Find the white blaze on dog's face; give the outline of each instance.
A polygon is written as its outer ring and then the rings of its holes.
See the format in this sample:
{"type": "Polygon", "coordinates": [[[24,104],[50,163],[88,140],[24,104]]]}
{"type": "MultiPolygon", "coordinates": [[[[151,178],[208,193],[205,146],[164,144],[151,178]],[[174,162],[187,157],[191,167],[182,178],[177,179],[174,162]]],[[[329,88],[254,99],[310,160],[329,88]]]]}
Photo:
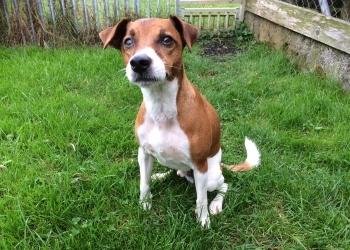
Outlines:
{"type": "Polygon", "coordinates": [[[123,19],[115,26],[104,30],[100,35],[105,47],[109,45],[121,50],[126,68],[126,74],[130,82],[137,84],[141,87],[145,87],[166,81],[172,81],[181,69],[183,65],[182,58],[182,54],[183,48],[187,45],[191,51],[192,44],[197,40],[199,34],[197,29],[193,26],[182,21],[177,16],[172,16],[168,19],[140,19],[134,22],[127,19],[123,19]]]}

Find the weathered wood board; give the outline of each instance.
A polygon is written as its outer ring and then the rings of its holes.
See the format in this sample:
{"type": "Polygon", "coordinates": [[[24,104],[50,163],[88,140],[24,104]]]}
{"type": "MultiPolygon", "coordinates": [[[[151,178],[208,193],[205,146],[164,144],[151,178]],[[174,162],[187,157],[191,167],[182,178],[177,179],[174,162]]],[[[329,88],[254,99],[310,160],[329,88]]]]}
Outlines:
{"type": "Polygon", "coordinates": [[[189,4],[229,4],[238,3],[242,3],[242,0],[178,0],[180,5],[189,4]]]}
{"type": "Polygon", "coordinates": [[[246,10],[284,27],[306,36],[349,54],[350,54],[350,23],[342,20],[331,17],[329,17],[312,10],[299,7],[276,0],[246,0],[246,10]]]}

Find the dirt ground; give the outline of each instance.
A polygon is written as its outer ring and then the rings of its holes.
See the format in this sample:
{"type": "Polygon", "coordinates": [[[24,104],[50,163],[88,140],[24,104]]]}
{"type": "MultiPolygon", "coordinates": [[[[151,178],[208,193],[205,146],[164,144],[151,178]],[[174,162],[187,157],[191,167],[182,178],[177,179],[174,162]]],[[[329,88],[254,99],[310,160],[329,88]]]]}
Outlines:
{"type": "Polygon", "coordinates": [[[236,47],[232,40],[228,39],[215,39],[209,43],[201,46],[203,50],[202,56],[210,57],[217,60],[218,59],[223,56],[233,56],[242,51],[242,50],[236,47]]]}

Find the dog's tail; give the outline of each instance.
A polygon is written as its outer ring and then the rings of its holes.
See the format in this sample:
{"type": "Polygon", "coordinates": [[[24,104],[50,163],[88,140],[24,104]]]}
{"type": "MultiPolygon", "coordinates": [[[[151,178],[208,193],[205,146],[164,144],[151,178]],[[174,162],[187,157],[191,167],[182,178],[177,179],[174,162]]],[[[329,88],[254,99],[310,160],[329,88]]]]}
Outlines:
{"type": "Polygon", "coordinates": [[[257,167],[260,163],[260,153],[255,143],[246,137],[245,138],[245,147],[247,152],[247,156],[246,160],[242,163],[237,165],[226,165],[222,163],[221,162],[221,166],[235,172],[239,172],[248,171],[252,169],[253,167],[257,167]]]}

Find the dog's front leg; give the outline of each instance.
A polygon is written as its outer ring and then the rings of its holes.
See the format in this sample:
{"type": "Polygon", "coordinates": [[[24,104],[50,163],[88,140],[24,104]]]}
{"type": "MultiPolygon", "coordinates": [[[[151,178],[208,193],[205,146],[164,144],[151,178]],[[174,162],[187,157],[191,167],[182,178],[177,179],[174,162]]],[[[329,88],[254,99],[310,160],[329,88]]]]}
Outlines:
{"type": "Polygon", "coordinates": [[[150,191],[150,179],[154,161],[154,157],[146,152],[143,147],[140,146],[138,150],[138,159],[140,170],[140,204],[144,210],[147,210],[151,208],[151,201],[152,195],[150,191]]]}
{"type": "Polygon", "coordinates": [[[201,223],[202,227],[205,227],[210,228],[210,222],[208,210],[207,190],[208,172],[202,173],[196,169],[194,171],[194,175],[196,190],[197,195],[196,206],[196,212],[198,219],[201,223]]]}

